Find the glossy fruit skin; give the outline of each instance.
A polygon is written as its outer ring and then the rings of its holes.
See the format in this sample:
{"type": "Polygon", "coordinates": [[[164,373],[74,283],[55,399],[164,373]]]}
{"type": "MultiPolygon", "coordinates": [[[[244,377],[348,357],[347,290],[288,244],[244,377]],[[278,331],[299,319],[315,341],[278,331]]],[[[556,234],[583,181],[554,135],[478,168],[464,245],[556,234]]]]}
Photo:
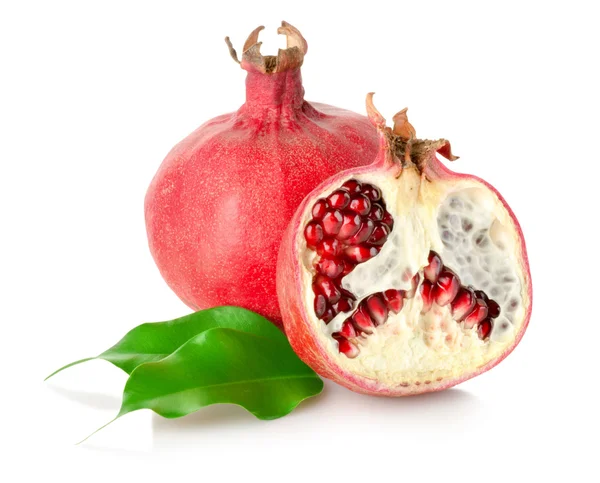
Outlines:
{"type": "MultiPolygon", "coordinates": [[[[453,172],[438,160],[434,150],[430,153],[423,167],[423,175],[431,181],[440,180],[450,181],[468,178],[479,182],[495,194],[506,209],[514,222],[520,242],[520,258],[526,285],[525,290],[530,301],[523,324],[513,343],[499,356],[478,369],[458,378],[440,381],[431,381],[430,384],[387,386],[381,384],[376,380],[363,377],[342,368],[320,342],[316,325],[310,322],[312,307],[306,305],[303,290],[304,285],[303,276],[304,270],[301,264],[303,248],[297,243],[298,235],[302,230],[306,214],[318,199],[347,180],[375,172],[387,172],[392,177],[398,176],[398,167],[392,160],[387,139],[382,135],[380,139],[381,150],[371,165],[338,173],[324,182],[309,194],[299,206],[284,235],[279,252],[277,271],[277,287],[279,303],[283,315],[284,329],[292,347],[301,359],[320,375],[352,390],[364,394],[380,396],[404,396],[444,390],[474,377],[489,370],[501,362],[517,346],[524,334],[531,316],[532,298],[531,277],[523,233],[515,215],[499,192],[487,182],[475,176],[453,172]]],[[[448,143],[437,150],[445,157],[450,151],[448,143]]]]}
{"type": "Polygon", "coordinates": [[[279,72],[267,73],[244,57],[240,65],[247,71],[245,104],[236,112],[217,117],[204,124],[174,147],[164,160],[149,187],[145,199],[145,217],[150,250],[163,278],[184,303],[195,310],[224,305],[236,305],[252,310],[281,325],[275,282],[277,254],[283,232],[304,196],[326,178],[344,169],[369,163],[375,155],[378,143],[376,131],[365,116],[324,104],[310,104],[305,101],[299,66],[279,72]]]}

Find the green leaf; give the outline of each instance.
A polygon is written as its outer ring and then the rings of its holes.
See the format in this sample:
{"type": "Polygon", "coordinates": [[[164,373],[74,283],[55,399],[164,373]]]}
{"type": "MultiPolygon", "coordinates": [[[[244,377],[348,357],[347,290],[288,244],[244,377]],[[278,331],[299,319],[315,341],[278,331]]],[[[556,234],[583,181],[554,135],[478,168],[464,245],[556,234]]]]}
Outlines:
{"type": "Polygon", "coordinates": [[[98,356],[84,359],[68,364],[49,375],[46,380],[65,369],[74,365],[94,359],[105,359],[129,374],[142,363],[159,361],[170,355],[186,342],[198,334],[213,328],[230,328],[270,338],[285,340],[285,335],[272,324],[261,316],[243,308],[228,306],[222,306],[201,311],[166,322],[146,323],[136,327],[126,334],[118,343],[98,356]]]}
{"type": "Polygon", "coordinates": [[[203,332],[191,339],[171,355],[161,361],[145,363],[132,372],[125,386],[122,406],[115,420],[128,413],[141,409],[149,409],[166,418],[178,418],[196,411],[205,406],[218,403],[228,403],[240,405],[260,419],[269,420],[287,415],[303,400],[322,392],[323,381],[295,355],[286,338],[272,337],[226,328],[215,328],[203,332]]]}

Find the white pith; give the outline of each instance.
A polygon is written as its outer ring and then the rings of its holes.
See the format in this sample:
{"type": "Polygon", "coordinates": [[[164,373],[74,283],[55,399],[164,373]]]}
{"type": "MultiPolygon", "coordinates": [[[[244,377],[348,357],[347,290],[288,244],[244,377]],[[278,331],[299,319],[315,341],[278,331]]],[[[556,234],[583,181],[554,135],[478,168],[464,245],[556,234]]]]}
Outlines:
{"type": "MultiPolygon", "coordinates": [[[[514,341],[524,322],[529,303],[524,273],[519,262],[522,258],[521,247],[518,231],[508,212],[494,193],[478,181],[468,178],[439,181],[423,181],[415,169],[406,169],[397,180],[388,173],[378,172],[352,177],[360,181],[371,183],[380,188],[388,210],[394,218],[394,227],[380,253],[372,259],[359,265],[343,279],[343,285],[357,297],[357,302],[370,294],[391,289],[409,289],[411,277],[426,265],[430,250],[438,251],[445,265],[457,273],[463,285],[470,285],[477,290],[483,290],[501,306],[501,315],[493,321],[493,329],[489,339],[482,341],[477,334],[477,328],[467,329],[452,319],[448,306],[440,307],[435,304],[428,313],[421,315],[422,302],[418,290],[414,298],[404,300],[403,310],[397,314],[390,313],[386,323],[376,328],[373,334],[354,339],[361,352],[353,360],[339,353],[337,343],[331,336],[353,312],[339,314],[327,325],[316,317],[309,308],[310,322],[316,326],[319,341],[341,367],[357,375],[373,379],[387,385],[420,383],[458,377],[474,371],[502,354],[514,341]],[[463,227],[463,219],[473,225],[468,234],[463,227]],[[483,243],[476,244],[475,239],[481,235],[483,243]]],[[[317,253],[307,248],[301,232],[298,239],[300,251],[305,254],[303,261],[303,282],[307,306],[312,308],[314,297],[312,289],[313,265],[317,253]]],[[[311,219],[309,207],[305,215],[304,224],[311,219]]]]}

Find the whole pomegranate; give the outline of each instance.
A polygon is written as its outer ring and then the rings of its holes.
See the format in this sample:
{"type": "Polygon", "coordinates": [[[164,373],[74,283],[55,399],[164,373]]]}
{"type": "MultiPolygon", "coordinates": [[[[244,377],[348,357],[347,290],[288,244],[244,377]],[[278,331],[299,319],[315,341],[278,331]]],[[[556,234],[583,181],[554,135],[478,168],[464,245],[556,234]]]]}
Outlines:
{"type": "MultiPolygon", "coordinates": [[[[145,217],[150,250],[165,281],[187,305],[195,310],[222,305],[237,305],[257,312],[281,325],[275,285],[277,252],[285,228],[302,199],[324,179],[344,169],[369,163],[376,154],[378,143],[376,131],[366,117],[324,104],[310,104],[305,101],[300,69],[308,47],[300,32],[284,21],[277,32],[287,36],[287,48],[280,50],[277,56],[262,56],[257,36],[263,27],[255,29],[247,39],[240,65],[246,72],[246,101],[237,112],[223,115],[207,122],[174,147],[164,160],[148,189],[145,201],[145,217]]],[[[237,61],[237,54],[226,38],[233,58],[237,61]]]]}
{"type": "Polygon", "coordinates": [[[395,115],[392,130],[372,104],[372,93],[367,98],[367,113],[380,132],[381,149],[373,164],[338,173],[313,190],[300,205],[287,230],[279,252],[277,280],[279,302],[287,336],[298,355],[318,373],[356,391],[376,395],[401,396],[445,389],[492,368],[508,355],[521,339],[530,319],[532,298],[531,282],[524,239],[516,217],[500,194],[490,185],[477,177],[451,172],[436,157],[436,152],[453,161],[449,142],[418,140],[404,110],[395,115]]]}

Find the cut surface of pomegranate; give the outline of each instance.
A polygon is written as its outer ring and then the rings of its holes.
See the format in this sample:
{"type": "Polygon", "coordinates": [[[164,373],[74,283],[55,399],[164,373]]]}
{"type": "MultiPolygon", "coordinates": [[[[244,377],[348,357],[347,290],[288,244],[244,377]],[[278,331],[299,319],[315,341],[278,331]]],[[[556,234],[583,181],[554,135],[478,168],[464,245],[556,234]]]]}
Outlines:
{"type": "Polygon", "coordinates": [[[368,95],[367,112],[380,133],[381,149],[373,164],[334,175],[306,197],[290,223],[279,252],[278,292],[286,333],[297,354],[316,371],[356,391],[381,395],[407,395],[444,389],[490,369],[510,353],[522,337],[531,313],[531,281],[523,236],[515,216],[499,193],[482,179],[450,171],[436,158],[436,152],[453,161],[448,141],[419,141],[403,110],[394,117],[394,128],[388,128],[368,95]]]}
{"type": "MultiPolygon", "coordinates": [[[[298,30],[284,21],[277,32],[287,37],[287,49],[280,49],[277,56],[261,55],[258,37],[262,26],[252,32],[244,45],[241,61],[229,42],[230,53],[246,72],[246,101],[238,111],[217,117],[204,124],[174,147],[164,160],[148,189],[145,201],[145,217],[150,250],[163,278],[184,303],[195,310],[224,305],[237,305],[254,311],[281,325],[281,318],[277,300],[275,282],[277,253],[283,232],[302,199],[324,179],[344,169],[368,164],[377,153],[377,132],[365,116],[324,104],[305,102],[300,69],[307,50],[307,43],[298,30]]],[[[314,217],[326,217],[321,224],[307,227],[307,238],[316,244],[326,235],[338,234],[342,226],[341,213],[349,201],[343,191],[339,194],[332,193],[327,202],[341,211],[327,213],[316,205],[314,217]]],[[[323,262],[330,275],[339,268],[335,264],[323,262]]],[[[349,236],[352,231],[345,223],[342,235],[349,236]]],[[[324,246],[324,250],[336,250],[335,246],[324,246]]]]}

